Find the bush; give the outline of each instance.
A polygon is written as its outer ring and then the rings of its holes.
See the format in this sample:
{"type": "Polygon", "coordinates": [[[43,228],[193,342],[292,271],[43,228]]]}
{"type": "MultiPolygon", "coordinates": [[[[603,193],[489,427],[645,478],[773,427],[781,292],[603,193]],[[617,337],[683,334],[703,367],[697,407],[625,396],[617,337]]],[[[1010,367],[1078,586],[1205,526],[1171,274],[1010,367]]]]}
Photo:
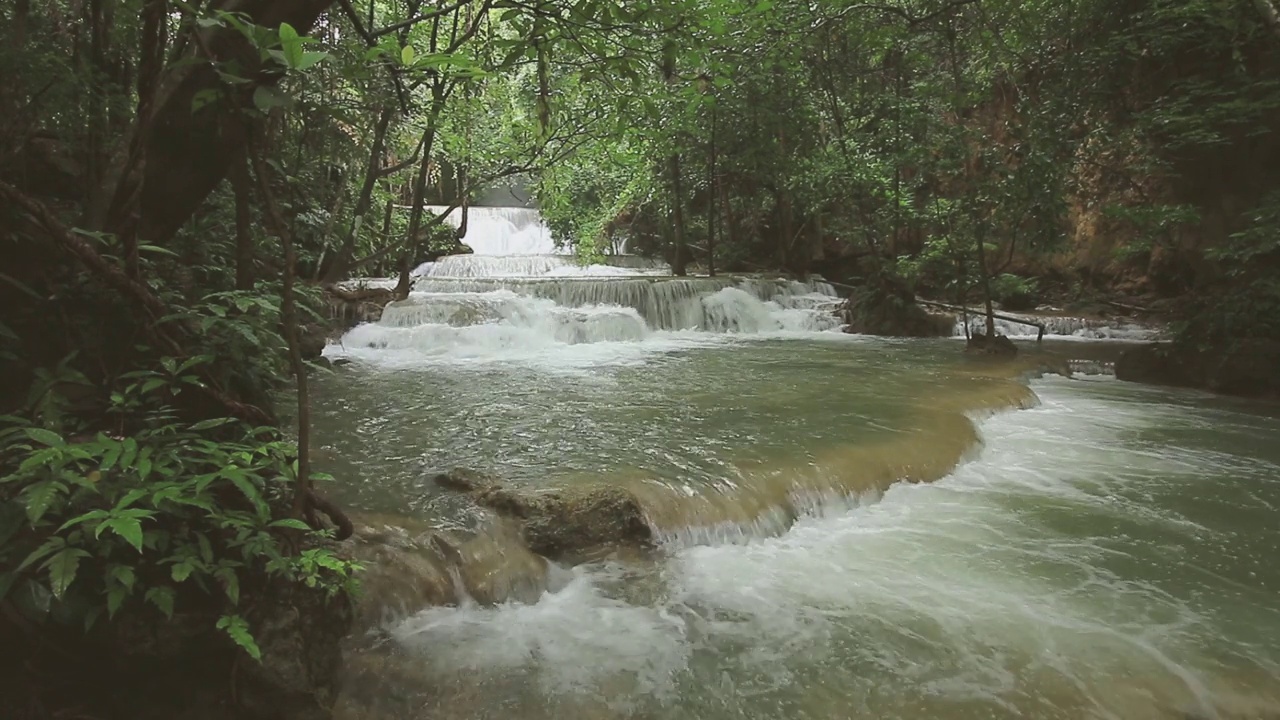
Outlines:
{"type": "Polygon", "coordinates": [[[318,546],[299,550],[300,533],[312,533],[307,524],[287,515],[296,468],[295,447],[272,428],[250,426],[227,417],[190,423],[180,420],[167,402],[199,382],[192,370],[202,357],[181,363],[166,357],[156,370],[128,373],[112,396],[109,416],[129,417],[134,425],[123,430],[77,433],[65,414],[48,411],[68,402],[57,389],[79,384],[78,372],[65,370],[36,391],[31,416],[43,419],[42,424],[16,416],[0,416],[0,599],[10,599],[25,615],[91,627],[104,615],[109,619],[131,604],[148,605],[171,617],[179,598],[199,598],[203,609],[211,601],[217,610],[214,624],[255,659],[260,653],[240,608],[243,588],[280,577],[325,589],[330,595],[354,591],[357,566],[318,546]]]}

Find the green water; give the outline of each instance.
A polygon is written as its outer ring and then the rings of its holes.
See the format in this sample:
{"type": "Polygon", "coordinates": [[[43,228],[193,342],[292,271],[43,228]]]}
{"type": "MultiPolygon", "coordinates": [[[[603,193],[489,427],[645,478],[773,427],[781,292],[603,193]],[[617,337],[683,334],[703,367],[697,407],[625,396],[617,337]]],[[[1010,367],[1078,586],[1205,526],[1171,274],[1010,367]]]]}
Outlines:
{"type": "MultiPolygon", "coordinates": [[[[555,570],[555,588],[535,604],[426,609],[389,627],[430,700],[405,705],[399,680],[386,682],[384,711],[400,718],[1098,718],[1273,717],[1280,707],[1280,424],[1272,407],[1103,380],[1049,378],[1031,382],[1041,404],[979,419],[982,445],[936,483],[896,485],[856,501],[818,503],[795,524],[728,541],[676,534],[654,558],[614,560],[555,570]]],[[[1007,391],[979,365],[958,360],[956,342],[889,342],[830,337],[822,339],[665,338],[661,343],[623,343],[510,362],[422,362],[372,351],[317,383],[315,415],[319,463],[340,478],[333,489],[350,507],[406,513],[447,525],[450,506],[428,477],[454,464],[488,470],[528,486],[608,478],[683,487],[797,480],[848,462],[880,462],[886,446],[899,456],[944,457],[957,430],[934,421],[977,395],[1007,391]]]]}

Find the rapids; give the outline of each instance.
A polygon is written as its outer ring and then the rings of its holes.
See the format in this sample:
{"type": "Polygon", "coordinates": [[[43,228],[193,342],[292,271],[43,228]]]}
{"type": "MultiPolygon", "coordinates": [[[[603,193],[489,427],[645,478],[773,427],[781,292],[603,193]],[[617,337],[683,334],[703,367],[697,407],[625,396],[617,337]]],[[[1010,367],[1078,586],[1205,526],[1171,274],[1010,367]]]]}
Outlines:
{"type": "MultiPolygon", "coordinates": [[[[1280,691],[1280,415],[1273,407],[1123,383],[1097,375],[1027,379],[1032,363],[1010,367],[962,357],[954,340],[885,340],[838,333],[829,286],[757,278],[563,277],[500,275],[501,260],[486,273],[424,273],[409,300],[389,306],[380,323],[358,326],[325,352],[353,363],[314,380],[315,464],[341,479],[327,490],[348,507],[447,529],[459,525],[462,505],[427,479],[449,466],[468,466],[532,489],[603,481],[624,485],[638,497],[660,543],[652,552],[620,551],[574,567],[550,566],[550,588],[539,597],[416,609],[385,624],[381,670],[348,692],[344,718],[917,719],[1100,719],[1276,718],[1280,691]]],[[[1100,329],[1061,321],[1072,342],[1045,343],[1077,370],[1105,370],[1119,344],[1081,342],[1100,329]]]]}

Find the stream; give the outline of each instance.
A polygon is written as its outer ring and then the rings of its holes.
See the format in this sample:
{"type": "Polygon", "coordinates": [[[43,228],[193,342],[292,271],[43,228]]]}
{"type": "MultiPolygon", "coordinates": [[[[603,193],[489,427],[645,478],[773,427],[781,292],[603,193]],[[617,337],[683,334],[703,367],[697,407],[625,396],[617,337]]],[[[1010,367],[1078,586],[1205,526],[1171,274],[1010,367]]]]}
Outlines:
{"type": "MultiPolygon", "coordinates": [[[[652,268],[575,274],[544,258],[533,265],[487,257],[473,273],[424,271],[413,296],[325,351],[352,363],[314,380],[315,463],[340,479],[329,491],[346,506],[367,512],[396,513],[445,529],[456,521],[456,499],[432,486],[431,475],[453,466],[473,467],[529,488],[604,481],[624,484],[640,496],[661,544],[653,554],[616,554],[572,567],[552,567],[556,583],[538,601],[422,608],[388,624],[386,631],[432,699],[403,716],[428,718],[867,718],[1044,719],[1275,718],[1280,700],[1280,414],[1272,406],[1124,383],[1100,375],[1030,377],[963,356],[957,339],[893,340],[845,335],[832,322],[829,287],[759,279],[665,279],[652,268]]],[[[1057,354],[1095,364],[1122,345],[1092,335],[1048,343],[1057,354]]]]}

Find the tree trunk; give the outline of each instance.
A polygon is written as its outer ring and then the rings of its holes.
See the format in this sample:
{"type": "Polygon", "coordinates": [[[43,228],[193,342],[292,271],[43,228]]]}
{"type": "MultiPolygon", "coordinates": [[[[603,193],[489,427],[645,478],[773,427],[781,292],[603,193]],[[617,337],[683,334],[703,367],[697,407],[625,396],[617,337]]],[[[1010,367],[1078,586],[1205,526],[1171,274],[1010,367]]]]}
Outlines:
{"type": "Polygon", "coordinates": [[[360,231],[371,208],[373,192],[381,172],[386,136],[394,110],[386,107],[381,112],[375,124],[369,159],[360,192],[354,210],[353,221],[336,256],[322,275],[323,282],[334,283],[345,275],[354,256],[356,240],[360,231]]]}
{"type": "Polygon", "coordinates": [[[980,276],[985,300],[986,324],[986,333],[988,340],[995,337],[995,321],[989,274],[985,248],[985,233],[977,232],[977,252],[980,276]]]}
{"type": "Polygon", "coordinates": [[[236,235],[235,258],[235,286],[237,290],[252,290],[254,286],[254,253],[252,229],[251,194],[251,181],[248,173],[247,158],[242,157],[232,164],[229,177],[233,191],[235,202],[235,229],[236,235]]]}
{"type": "Polygon", "coordinates": [[[298,334],[300,321],[297,309],[294,288],[294,277],[296,257],[291,234],[271,190],[264,163],[259,155],[251,152],[259,188],[273,232],[279,237],[284,253],[283,283],[281,319],[288,348],[290,365],[295,377],[297,396],[298,448],[297,469],[292,509],[294,517],[303,517],[307,514],[311,484],[309,470],[310,420],[309,413],[310,409],[306,367],[303,362],[298,334]]]}
{"type": "MultiPolygon", "coordinates": [[[[193,101],[202,91],[226,89],[224,84],[209,62],[179,63],[167,70],[159,81],[154,112],[144,140],[146,163],[140,181],[139,213],[137,236],[141,243],[164,246],[225,176],[233,158],[243,149],[247,138],[242,109],[252,105],[252,96],[257,87],[273,85],[279,80],[279,74],[258,72],[261,65],[259,51],[235,28],[221,27],[202,31],[192,51],[203,58],[205,48],[218,60],[235,60],[242,64],[242,75],[253,80],[236,86],[236,97],[204,106],[193,112],[193,101]]],[[[255,24],[275,28],[286,21],[301,34],[309,31],[321,13],[331,5],[333,0],[247,0],[237,3],[223,2],[255,24]]]]}
{"type": "Polygon", "coordinates": [[[713,104],[711,111],[711,125],[709,147],[707,206],[707,254],[708,276],[716,276],[714,259],[716,240],[716,232],[717,198],[719,183],[717,168],[717,107],[713,104]]]}
{"type": "Polygon", "coordinates": [[[687,250],[684,228],[680,158],[678,153],[672,153],[668,158],[668,167],[672,196],[672,238],[674,249],[672,268],[673,274],[679,276],[686,276],[687,250]]]}

